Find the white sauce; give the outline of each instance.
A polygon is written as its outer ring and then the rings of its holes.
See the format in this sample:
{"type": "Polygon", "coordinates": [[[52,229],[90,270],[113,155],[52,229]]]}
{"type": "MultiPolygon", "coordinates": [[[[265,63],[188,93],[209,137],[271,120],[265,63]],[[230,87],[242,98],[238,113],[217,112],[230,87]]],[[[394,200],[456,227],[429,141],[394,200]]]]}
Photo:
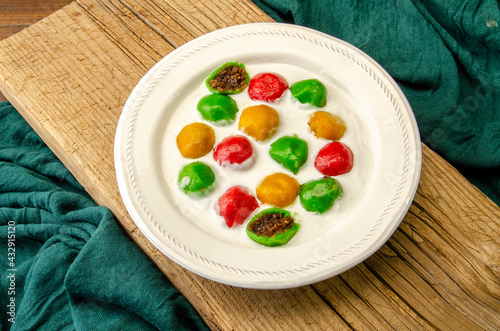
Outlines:
{"type": "MultiPolygon", "coordinates": [[[[245,187],[255,196],[256,187],[263,178],[272,173],[281,172],[295,177],[300,184],[324,177],[314,166],[314,160],[319,150],[331,141],[316,138],[307,124],[312,113],[319,109],[301,104],[294,99],[288,89],[277,103],[270,103],[251,100],[246,90],[239,94],[230,96],[237,102],[239,110],[235,121],[228,126],[220,127],[203,120],[196,108],[199,99],[209,93],[203,81],[198,86],[181,101],[168,123],[162,139],[162,172],[174,201],[188,221],[192,222],[219,239],[240,245],[249,246],[257,245],[245,233],[246,222],[242,225],[228,228],[223,218],[218,215],[214,206],[221,195],[231,186],[238,185],[245,187]],[[176,136],[185,125],[195,122],[203,122],[208,124],[214,129],[216,138],[214,147],[228,135],[246,135],[238,130],[239,117],[244,108],[260,104],[266,104],[277,110],[280,115],[280,124],[276,133],[268,140],[261,142],[249,137],[254,149],[255,165],[245,170],[220,166],[213,158],[213,151],[197,160],[183,158],[176,145],[176,136]],[[214,187],[210,194],[205,197],[195,199],[183,193],[177,186],[177,176],[182,167],[193,161],[201,161],[211,166],[216,176],[214,187]],[[309,154],[307,161],[295,176],[271,158],[268,153],[271,143],[282,136],[294,134],[308,143],[309,154]]],[[[321,215],[305,211],[298,197],[294,203],[286,209],[294,213],[297,221],[301,224],[301,228],[292,240],[298,243],[312,240],[339,224],[349,215],[350,210],[360,202],[373,174],[374,159],[372,142],[374,133],[370,131],[369,121],[364,114],[359,103],[332,78],[313,76],[307,70],[284,64],[247,64],[246,68],[251,76],[261,72],[275,72],[283,76],[290,85],[300,80],[318,78],[327,88],[327,105],[320,109],[339,116],[346,125],[346,132],[340,141],[350,147],[354,156],[354,166],[350,173],[335,177],[343,187],[344,193],[329,211],[321,215]]],[[[263,204],[254,213],[272,206],[263,204]]]]}

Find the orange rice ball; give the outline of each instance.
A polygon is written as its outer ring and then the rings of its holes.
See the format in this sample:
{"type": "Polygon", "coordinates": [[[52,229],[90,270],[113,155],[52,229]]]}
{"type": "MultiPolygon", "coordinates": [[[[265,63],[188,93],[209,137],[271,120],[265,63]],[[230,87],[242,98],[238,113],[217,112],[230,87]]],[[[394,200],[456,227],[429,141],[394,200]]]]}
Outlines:
{"type": "Polygon", "coordinates": [[[266,176],[256,189],[257,198],[262,202],[279,207],[287,207],[293,203],[298,195],[300,190],[300,185],[294,177],[281,173],[276,173],[266,176]]]}
{"type": "Polygon", "coordinates": [[[316,137],[336,141],[341,139],[345,132],[346,127],[343,121],[340,117],[324,111],[315,111],[312,115],[308,123],[311,130],[315,135],[316,137]]]}
{"type": "Polygon", "coordinates": [[[213,129],[209,126],[203,123],[195,122],[184,127],[177,136],[176,140],[178,149],[184,157],[192,159],[202,157],[211,151],[215,142],[215,134],[213,129]]]}
{"type": "Polygon", "coordinates": [[[280,121],[278,112],[273,108],[266,105],[258,105],[245,108],[242,112],[240,118],[238,128],[258,141],[263,141],[269,138],[277,131],[280,121]]]}

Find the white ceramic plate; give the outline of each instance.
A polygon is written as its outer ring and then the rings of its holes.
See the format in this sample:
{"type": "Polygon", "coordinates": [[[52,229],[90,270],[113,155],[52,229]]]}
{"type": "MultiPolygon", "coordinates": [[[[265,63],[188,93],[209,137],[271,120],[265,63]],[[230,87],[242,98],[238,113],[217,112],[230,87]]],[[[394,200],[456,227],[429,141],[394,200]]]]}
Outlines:
{"type": "MultiPolygon", "coordinates": [[[[358,49],[340,40],[313,30],[293,25],[273,23],[258,23],[235,26],[210,33],[184,45],[165,57],[146,74],[133,91],[125,105],[118,126],[115,143],[115,161],[119,189],[127,209],[139,229],[165,255],[188,270],[214,281],[241,287],[271,289],[294,287],[313,283],[336,275],[360,263],[383,245],[396,229],[410,206],[418,184],[421,166],[421,146],[416,121],[406,98],[391,77],[374,61],[358,49]],[[320,216],[305,212],[298,201],[289,208],[296,213],[302,228],[286,246],[270,248],[256,244],[245,235],[244,226],[228,229],[213,210],[214,199],[232,184],[244,185],[255,193],[256,182],[270,172],[287,172],[266,155],[270,142],[253,142],[257,157],[256,166],[247,173],[228,170],[216,165],[210,154],[200,159],[213,167],[217,177],[216,188],[208,198],[194,201],[181,193],[175,183],[180,167],[192,161],[182,158],[175,144],[175,136],[185,124],[202,121],[196,109],[197,100],[209,93],[203,83],[213,70],[228,61],[239,61],[245,64],[250,75],[267,70],[283,75],[290,84],[301,79],[316,78],[325,84],[328,90],[327,106],[324,110],[337,114],[346,121],[347,131],[341,140],[354,151],[354,168],[350,173],[336,177],[344,188],[344,195],[330,211],[320,216]]],[[[294,134],[309,141],[309,160],[296,177],[300,183],[323,176],[312,167],[315,154],[326,141],[312,137],[305,123],[312,110],[298,107],[288,92],[274,107],[280,112],[281,122],[277,135],[294,134]]],[[[238,134],[237,121],[228,127],[216,128],[216,143],[227,135],[238,134]]],[[[245,92],[234,96],[240,110],[257,102],[250,100],[245,92]]]]}

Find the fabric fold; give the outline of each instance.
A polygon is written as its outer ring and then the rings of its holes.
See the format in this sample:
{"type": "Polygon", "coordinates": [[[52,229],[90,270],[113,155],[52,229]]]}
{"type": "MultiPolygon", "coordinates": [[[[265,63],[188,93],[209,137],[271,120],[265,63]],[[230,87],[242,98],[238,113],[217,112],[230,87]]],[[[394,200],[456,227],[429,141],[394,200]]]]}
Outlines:
{"type": "Polygon", "coordinates": [[[97,205],[62,164],[9,103],[4,102],[0,104],[0,200],[0,251],[9,256],[0,260],[0,281],[2,289],[8,290],[0,296],[0,304],[8,310],[0,318],[0,329],[21,330],[203,330],[208,329],[196,311],[150,260],[124,233],[109,209],[97,205]]]}

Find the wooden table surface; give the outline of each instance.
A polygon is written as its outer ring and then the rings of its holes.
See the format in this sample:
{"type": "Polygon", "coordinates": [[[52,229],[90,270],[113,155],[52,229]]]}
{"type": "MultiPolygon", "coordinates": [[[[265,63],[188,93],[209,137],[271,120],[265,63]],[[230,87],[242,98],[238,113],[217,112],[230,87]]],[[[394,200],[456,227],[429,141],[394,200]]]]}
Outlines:
{"type": "Polygon", "coordinates": [[[152,0],[87,0],[67,1],[1,0],[0,9],[0,91],[18,110],[99,204],[109,207],[132,239],[139,245],[172,282],[191,302],[212,329],[298,330],[311,329],[389,329],[492,330],[500,328],[499,251],[500,209],[439,156],[423,145],[423,161],[421,179],[413,204],[400,226],[384,246],[364,262],[340,275],[313,285],[284,290],[251,290],[232,287],[206,280],[178,266],[156,250],[137,229],[125,209],[118,191],[113,164],[113,140],[120,112],[130,92],[142,76],[159,60],[179,45],[216,29],[241,23],[273,21],[249,1],[222,1],[170,0],[165,2],[152,0]]]}
{"type": "MultiPolygon", "coordinates": [[[[8,1],[0,0],[0,41],[39,21],[49,15],[73,1],[68,0],[28,0],[24,1],[22,0],[8,1]]],[[[0,101],[7,101],[6,97],[0,92],[0,101]]]]}

